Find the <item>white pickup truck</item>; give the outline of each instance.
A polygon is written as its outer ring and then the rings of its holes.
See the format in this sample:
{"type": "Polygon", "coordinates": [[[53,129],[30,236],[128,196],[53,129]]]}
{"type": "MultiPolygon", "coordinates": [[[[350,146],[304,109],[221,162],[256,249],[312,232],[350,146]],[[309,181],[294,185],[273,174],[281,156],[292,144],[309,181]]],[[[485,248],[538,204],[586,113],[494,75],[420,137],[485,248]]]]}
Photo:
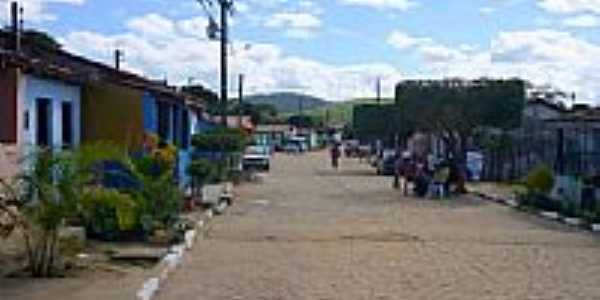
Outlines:
{"type": "Polygon", "coordinates": [[[243,155],[242,164],[244,170],[251,170],[270,171],[270,158],[271,160],[270,148],[267,146],[249,146],[246,150],[243,155]]]}

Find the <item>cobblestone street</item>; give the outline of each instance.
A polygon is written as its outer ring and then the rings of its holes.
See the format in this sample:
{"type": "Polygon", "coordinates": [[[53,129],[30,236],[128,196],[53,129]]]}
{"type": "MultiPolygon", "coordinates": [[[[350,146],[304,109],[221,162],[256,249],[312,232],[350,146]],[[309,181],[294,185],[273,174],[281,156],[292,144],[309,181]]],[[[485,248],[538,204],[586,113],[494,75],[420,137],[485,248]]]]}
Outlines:
{"type": "Polygon", "coordinates": [[[278,155],[273,163],[273,169],[261,185],[247,184],[238,190],[239,200],[224,216],[214,219],[205,240],[186,256],[185,265],[173,275],[159,295],[159,299],[456,299],[600,299],[600,239],[592,234],[568,228],[494,204],[467,197],[443,202],[402,197],[391,189],[391,178],[375,177],[372,169],[355,161],[343,161],[341,172],[331,171],[325,152],[302,156],[278,155]]]}

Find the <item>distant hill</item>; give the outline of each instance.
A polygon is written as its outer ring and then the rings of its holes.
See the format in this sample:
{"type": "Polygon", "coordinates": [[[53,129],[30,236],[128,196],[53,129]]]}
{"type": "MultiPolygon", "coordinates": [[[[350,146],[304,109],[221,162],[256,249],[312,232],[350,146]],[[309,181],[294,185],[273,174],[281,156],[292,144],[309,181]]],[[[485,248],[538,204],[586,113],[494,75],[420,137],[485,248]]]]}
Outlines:
{"type": "Polygon", "coordinates": [[[301,104],[304,111],[311,111],[331,106],[333,103],[320,98],[296,93],[282,92],[283,93],[262,94],[246,96],[244,100],[253,104],[270,104],[276,107],[279,113],[286,114],[298,112],[301,104]]]}
{"type": "MultiPolygon", "coordinates": [[[[353,117],[353,109],[354,105],[373,103],[377,103],[375,99],[354,99],[349,101],[337,102],[333,103],[325,107],[322,107],[311,110],[306,111],[305,113],[325,120],[328,116],[330,122],[334,124],[347,124],[352,123],[353,117]]],[[[394,102],[394,99],[382,99],[381,104],[389,104],[394,102]]]]}

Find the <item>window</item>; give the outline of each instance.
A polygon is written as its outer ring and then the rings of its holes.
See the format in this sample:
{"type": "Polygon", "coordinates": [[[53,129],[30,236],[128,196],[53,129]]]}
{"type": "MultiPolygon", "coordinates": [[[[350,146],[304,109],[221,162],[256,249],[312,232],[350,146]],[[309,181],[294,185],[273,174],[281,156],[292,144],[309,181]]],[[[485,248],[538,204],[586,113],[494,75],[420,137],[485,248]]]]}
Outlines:
{"type": "Polygon", "coordinates": [[[73,144],[73,118],[72,103],[68,102],[62,102],[62,141],[63,147],[70,148],[73,144]]]}
{"type": "Polygon", "coordinates": [[[36,145],[42,147],[47,147],[51,145],[52,140],[51,107],[51,100],[46,98],[38,98],[36,101],[36,120],[37,118],[36,127],[36,145]]]}

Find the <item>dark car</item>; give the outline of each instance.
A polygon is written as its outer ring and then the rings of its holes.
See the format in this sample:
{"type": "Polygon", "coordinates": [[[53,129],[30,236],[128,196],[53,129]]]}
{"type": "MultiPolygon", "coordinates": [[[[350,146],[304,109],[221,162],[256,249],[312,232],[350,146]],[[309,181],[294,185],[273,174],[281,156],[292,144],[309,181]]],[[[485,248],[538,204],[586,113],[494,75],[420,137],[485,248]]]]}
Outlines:
{"type": "Polygon", "coordinates": [[[379,159],[377,163],[376,169],[377,171],[377,175],[381,175],[388,176],[394,175],[395,171],[396,163],[396,155],[391,153],[387,154],[386,156],[385,152],[383,158],[379,159]]]}

